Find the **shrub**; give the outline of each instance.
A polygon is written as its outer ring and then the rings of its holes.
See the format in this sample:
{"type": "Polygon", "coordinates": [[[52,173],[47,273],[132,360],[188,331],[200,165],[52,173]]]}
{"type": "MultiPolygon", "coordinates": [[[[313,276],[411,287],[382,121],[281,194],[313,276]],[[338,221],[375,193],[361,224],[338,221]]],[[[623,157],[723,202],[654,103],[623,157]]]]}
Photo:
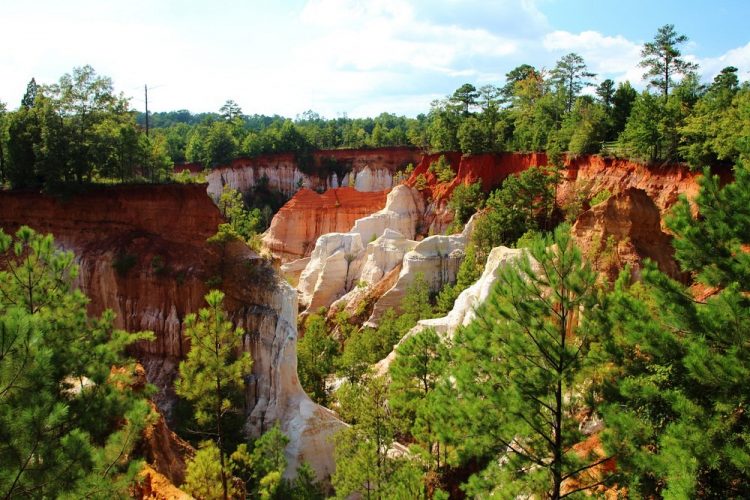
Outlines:
{"type": "Polygon", "coordinates": [[[455,178],[455,174],[450,164],[445,155],[441,155],[436,162],[430,164],[429,171],[435,174],[439,182],[449,182],[455,178]]]}

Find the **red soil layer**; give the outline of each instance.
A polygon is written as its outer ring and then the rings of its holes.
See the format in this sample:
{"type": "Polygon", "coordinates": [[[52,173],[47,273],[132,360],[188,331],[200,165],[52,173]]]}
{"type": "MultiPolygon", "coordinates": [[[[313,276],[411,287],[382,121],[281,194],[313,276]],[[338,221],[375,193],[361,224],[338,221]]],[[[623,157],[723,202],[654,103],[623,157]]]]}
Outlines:
{"type": "MultiPolygon", "coordinates": [[[[698,192],[701,172],[691,170],[686,164],[676,163],[660,165],[650,165],[621,159],[607,158],[596,155],[582,155],[567,159],[562,170],[563,180],[557,191],[557,202],[564,206],[580,189],[587,189],[594,193],[607,189],[613,194],[629,188],[643,189],[663,213],[673,205],[682,194],[692,199],[698,192]]],[[[505,153],[462,156],[459,152],[425,155],[405,184],[413,187],[419,174],[423,174],[427,182],[423,193],[436,202],[446,201],[457,185],[471,183],[481,179],[484,191],[489,191],[499,186],[508,175],[515,174],[533,166],[545,166],[549,162],[545,153],[505,153]],[[439,183],[435,175],[429,171],[429,166],[439,158],[441,154],[445,154],[457,175],[451,182],[439,183]]],[[[725,168],[714,169],[726,183],[731,178],[731,172],[725,168]]]]}
{"type": "Polygon", "coordinates": [[[488,153],[476,155],[463,155],[457,152],[425,154],[405,184],[413,187],[419,174],[423,174],[427,182],[426,194],[435,201],[439,201],[448,199],[454,188],[460,184],[469,184],[481,179],[483,190],[487,192],[498,187],[507,176],[520,172],[532,166],[543,166],[547,164],[547,156],[543,153],[488,153]],[[451,181],[446,183],[439,183],[434,173],[429,171],[430,165],[438,160],[441,155],[445,155],[457,176],[451,181]]]}
{"type": "Polygon", "coordinates": [[[280,210],[275,216],[264,240],[271,251],[285,259],[299,258],[310,254],[318,237],[323,234],[334,232],[348,232],[356,220],[379,210],[385,206],[387,191],[371,192],[361,192],[349,187],[326,190],[322,195],[305,188],[299,190],[280,210]]]}

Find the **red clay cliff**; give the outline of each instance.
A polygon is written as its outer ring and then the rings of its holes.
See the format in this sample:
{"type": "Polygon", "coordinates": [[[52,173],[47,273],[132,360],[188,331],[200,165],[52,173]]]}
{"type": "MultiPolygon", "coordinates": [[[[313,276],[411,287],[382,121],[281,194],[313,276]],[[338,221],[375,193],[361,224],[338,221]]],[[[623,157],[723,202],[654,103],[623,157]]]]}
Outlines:
{"type": "Polygon", "coordinates": [[[305,188],[299,190],[279,211],[273,218],[272,223],[263,240],[272,253],[286,261],[309,256],[319,236],[328,233],[349,231],[356,220],[371,214],[383,208],[386,201],[387,191],[361,192],[349,187],[328,190],[320,194],[305,188]]]}

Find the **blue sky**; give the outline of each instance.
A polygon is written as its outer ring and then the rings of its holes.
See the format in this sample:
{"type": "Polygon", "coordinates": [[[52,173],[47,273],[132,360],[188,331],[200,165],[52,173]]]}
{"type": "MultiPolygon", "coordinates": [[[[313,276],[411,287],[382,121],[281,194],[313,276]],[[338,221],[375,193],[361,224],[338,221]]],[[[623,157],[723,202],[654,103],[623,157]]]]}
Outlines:
{"type": "Polygon", "coordinates": [[[523,62],[550,69],[560,57],[572,51],[581,55],[599,78],[628,79],[640,88],[642,70],[637,66],[641,44],[652,39],[658,28],[669,22],[691,39],[682,49],[685,57],[699,63],[704,80],[710,80],[724,65],[738,66],[742,80],[750,79],[750,35],[746,25],[750,12],[748,0],[685,1],[484,0],[215,0],[211,1],[145,0],[113,1],[91,0],[4,0],[1,11],[0,98],[15,110],[32,75],[41,83],[52,83],[74,67],[88,64],[113,79],[116,89],[132,97],[132,106],[143,109],[143,84],[153,87],[149,97],[150,110],[216,111],[226,99],[234,99],[246,113],[279,114],[292,117],[310,108],[325,116],[373,116],[384,111],[412,116],[429,110],[429,102],[450,93],[464,82],[501,85],[505,73],[523,62]]]}

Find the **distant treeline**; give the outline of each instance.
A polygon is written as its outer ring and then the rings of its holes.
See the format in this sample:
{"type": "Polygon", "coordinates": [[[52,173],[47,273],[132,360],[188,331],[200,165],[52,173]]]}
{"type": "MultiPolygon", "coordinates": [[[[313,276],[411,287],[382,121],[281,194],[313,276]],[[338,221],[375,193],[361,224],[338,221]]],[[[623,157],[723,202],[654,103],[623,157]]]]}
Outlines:
{"type": "Polygon", "coordinates": [[[600,153],[649,162],[686,161],[695,166],[734,161],[750,147],[750,85],[739,81],[736,67],[725,67],[709,85],[702,84],[695,64],[682,60],[678,46],[687,39],[666,24],[642,50],[644,73],[649,88],[638,93],[628,81],[617,84],[608,78],[595,84],[596,78],[579,55],[572,53],[562,57],[551,71],[524,64],[508,72],[504,84],[476,87],[468,82],[443,99],[433,101],[428,112],[412,118],[385,113],[373,118],[324,118],[310,110],[292,119],[279,116],[247,115],[230,99],[215,113],[193,114],[186,110],[149,114],[149,135],[145,134],[145,114],[133,111],[127,99],[113,94],[111,79],[97,75],[91,67],[77,68],[54,85],[40,86],[32,79],[20,107],[11,112],[0,102],[0,177],[14,187],[109,179],[124,181],[137,179],[160,180],[168,176],[171,163],[196,162],[210,168],[238,157],[283,152],[303,153],[318,149],[377,147],[410,145],[433,151],[461,151],[468,154],[509,151],[546,151],[553,162],[560,162],[564,154],[600,153]]]}

